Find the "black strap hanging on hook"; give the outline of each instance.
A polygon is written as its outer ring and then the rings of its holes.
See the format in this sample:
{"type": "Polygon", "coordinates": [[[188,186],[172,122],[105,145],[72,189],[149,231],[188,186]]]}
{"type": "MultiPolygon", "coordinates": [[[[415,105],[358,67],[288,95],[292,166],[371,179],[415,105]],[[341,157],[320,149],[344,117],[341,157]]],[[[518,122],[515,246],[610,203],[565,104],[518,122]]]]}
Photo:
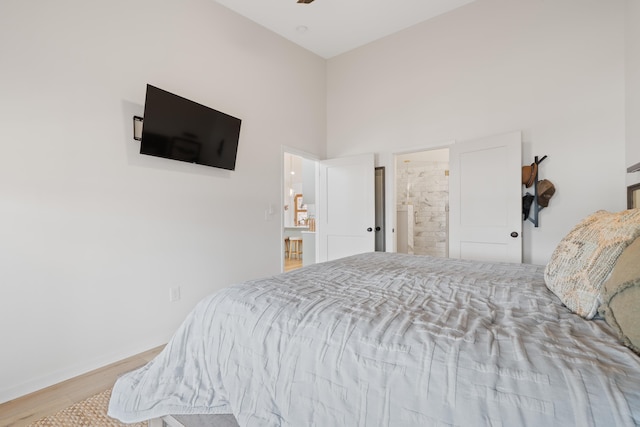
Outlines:
{"type": "MultiPolygon", "coordinates": [[[[539,167],[538,172],[535,177],[533,187],[533,199],[530,206],[530,215],[528,215],[528,220],[533,223],[536,228],[539,226],[539,213],[544,207],[539,206],[538,201],[538,180],[539,167]]],[[[537,155],[534,158],[534,162],[538,165],[548,157],[545,155],[539,159],[537,155]]]]}
{"type": "Polygon", "coordinates": [[[547,155],[544,155],[542,158],[538,159],[538,156],[535,156],[535,163],[539,165],[541,162],[547,158],[547,155]]]}

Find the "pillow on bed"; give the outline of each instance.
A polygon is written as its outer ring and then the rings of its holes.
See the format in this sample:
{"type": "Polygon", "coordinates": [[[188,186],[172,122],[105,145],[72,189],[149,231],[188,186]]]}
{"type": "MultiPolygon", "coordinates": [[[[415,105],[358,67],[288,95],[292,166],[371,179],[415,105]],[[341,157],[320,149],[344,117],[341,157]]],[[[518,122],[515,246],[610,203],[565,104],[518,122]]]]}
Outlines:
{"type": "Polygon", "coordinates": [[[604,283],[604,290],[603,303],[599,311],[604,316],[607,323],[615,329],[624,344],[640,354],[640,238],[638,238],[625,249],[618,259],[609,279],[604,283]]]}
{"type": "Polygon", "coordinates": [[[584,219],[563,238],[554,251],[545,271],[545,281],[548,287],[569,309],[585,318],[590,319],[595,315],[602,300],[602,285],[609,275],[622,251],[640,235],[640,208],[615,213],[599,211],[584,219]]]}

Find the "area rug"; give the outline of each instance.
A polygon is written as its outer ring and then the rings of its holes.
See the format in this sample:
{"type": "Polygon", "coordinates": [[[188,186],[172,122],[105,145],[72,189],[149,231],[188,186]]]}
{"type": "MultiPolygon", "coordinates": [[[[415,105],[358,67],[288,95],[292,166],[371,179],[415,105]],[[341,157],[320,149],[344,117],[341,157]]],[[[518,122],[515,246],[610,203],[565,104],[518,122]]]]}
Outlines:
{"type": "Polygon", "coordinates": [[[114,419],[107,416],[107,409],[112,389],[108,389],[85,400],[68,407],[53,415],[41,419],[29,425],[28,427],[121,427],[125,426],[136,427],[147,427],[147,422],[132,424],[123,424],[114,419]]]}

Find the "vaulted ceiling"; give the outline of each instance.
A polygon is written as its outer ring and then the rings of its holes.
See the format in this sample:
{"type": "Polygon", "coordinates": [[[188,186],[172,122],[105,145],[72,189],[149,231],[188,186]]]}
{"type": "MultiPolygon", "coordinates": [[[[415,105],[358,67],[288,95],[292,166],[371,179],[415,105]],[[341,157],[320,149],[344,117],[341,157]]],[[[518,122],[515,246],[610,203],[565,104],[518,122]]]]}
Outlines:
{"type": "Polygon", "coordinates": [[[476,0],[315,0],[310,3],[299,3],[295,0],[214,0],[219,3],[297,44],[327,59],[414,25],[467,4],[476,0]]]}

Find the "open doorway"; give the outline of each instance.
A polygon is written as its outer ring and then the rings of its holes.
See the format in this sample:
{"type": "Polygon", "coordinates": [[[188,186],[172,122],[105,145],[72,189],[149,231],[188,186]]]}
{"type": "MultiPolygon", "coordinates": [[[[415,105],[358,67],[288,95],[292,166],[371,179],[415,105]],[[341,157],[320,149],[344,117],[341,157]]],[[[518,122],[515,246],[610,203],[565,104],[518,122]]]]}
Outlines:
{"type": "Polygon", "coordinates": [[[448,257],[449,236],[449,148],[440,149],[395,155],[396,224],[396,242],[397,252],[420,255],[428,255],[442,257],[448,257]]]}
{"type": "Polygon", "coordinates": [[[283,271],[290,271],[316,262],[316,192],[317,161],[288,151],[283,151],[283,200],[284,204],[283,217],[283,228],[282,232],[283,240],[283,271]]]}

